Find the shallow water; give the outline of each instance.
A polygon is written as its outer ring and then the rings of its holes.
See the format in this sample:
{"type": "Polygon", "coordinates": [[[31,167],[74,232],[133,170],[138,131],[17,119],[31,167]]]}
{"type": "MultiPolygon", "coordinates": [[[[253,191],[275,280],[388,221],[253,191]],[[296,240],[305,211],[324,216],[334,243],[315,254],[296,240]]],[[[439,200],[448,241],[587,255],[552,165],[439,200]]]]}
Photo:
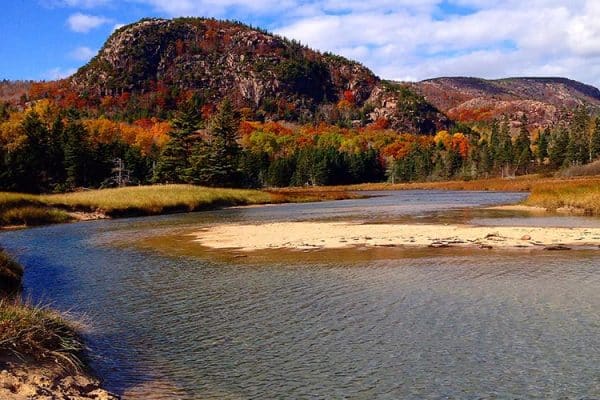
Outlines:
{"type": "Polygon", "coordinates": [[[277,252],[238,259],[233,256],[218,257],[192,245],[184,233],[214,223],[320,219],[349,219],[373,222],[406,221],[523,224],[600,226],[598,218],[529,217],[525,214],[482,210],[478,206],[510,203],[520,200],[523,194],[415,191],[383,193],[384,197],[336,202],[227,209],[213,212],[62,225],[0,234],[0,243],[26,265],[25,295],[88,319],[86,335],[93,366],[105,380],[107,387],[130,398],[152,399],[383,398],[600,398],[600,251],[575,251],[563,253],[494,252],[429,250],[390,256],[385,251],[351,250],[328,253],[277,252]],[[162,244],[157,251],[146,244],[162,244]]]}

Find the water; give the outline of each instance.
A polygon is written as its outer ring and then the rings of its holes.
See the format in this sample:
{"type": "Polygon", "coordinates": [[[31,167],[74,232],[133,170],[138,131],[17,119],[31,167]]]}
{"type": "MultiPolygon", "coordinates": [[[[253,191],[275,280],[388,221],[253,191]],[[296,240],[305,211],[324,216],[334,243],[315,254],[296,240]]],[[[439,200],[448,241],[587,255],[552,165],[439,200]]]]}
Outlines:
{"type": "MultiPolygon", "coordinates": [[[[0,243],[26,265],[25,294],[88,321],[87,339],[93,368],[102,376],[108,388],[133,399],[212,399],[329,398],[375,399],[421,398],[600,398],[600,252],[535,253],[431,250],[390,256],[355,250],[327,253],[258,255],[240,259],[204,252],[182,235],[204,225],[217,223],[320,219],[352,219],[374,221],[439,221],[523,223],[526,215],[472,208],[518,201],[523,195],[468,192],[414,192],[391,193],[365,200],[228,209],[214,212],[73,224],[2,233],[0,243]]],[[[600,226],[598,218],[533,217],[534,224],[600,226]]]]}

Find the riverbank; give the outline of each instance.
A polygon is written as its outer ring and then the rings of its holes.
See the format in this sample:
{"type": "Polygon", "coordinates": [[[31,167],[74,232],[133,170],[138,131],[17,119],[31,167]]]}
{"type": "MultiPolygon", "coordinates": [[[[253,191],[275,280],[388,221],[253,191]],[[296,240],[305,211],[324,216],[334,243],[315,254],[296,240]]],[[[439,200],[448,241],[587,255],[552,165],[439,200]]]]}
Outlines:
{"type": "Polygon", "coordinates": [[[285,222],[255,225],[241,224],[233,224],[213,226],[194,234],[194,240],[200,245],[214,249],[234,249],[242,251],[249,251],[273,249],[288,249],[311,250],[362,247],[425,247],[440,248],[451,247],[497,249],[565,250],[573,248],[600,247],[600,228],[552,228],[530,227],[490,227],[465,225],[371,224],[361,224],[345,222],[285,222]]]}
{"type": "Polygon", "coordinates": [[[357,192],[366,191],[411,190],[439,190],[532,192],[524,205],[575,214],[600,215],[600,177],[559,178],[528,175],[514,178],[496,178],[480,180],[390,184],[386,183],[377,183],[343,186],[288,188],[260,190],[213,188],[188,185],[159,185],[83,191],[64,194],[40,195],[0,192],[0,227],[9,228],[33,226],[85,220],[154,215],[215,209],[221,207],[351,199],[361,197],[357,192]]]}
{"type": "Polygon", "coordinates": [[[24,303],[19,299],[23,270],[21,266],[9,257],[0,249],[0,327],[0,398],[8,400],[41,399],[86,399],[109,400],[118,398],[102,389],[99,381],[87,373],[81,357],[85,346],[78,333],[76,325],[51,309],[24,303]]]}
{"type": "MultiPolygon", "coordinates": [[[[388,183],[372,183],[356,185],[311,188],[312,192],[319,191],[329,192],[407,190],[442,190],[477,191],[531,192],[530,196],[525,200],[523,205],[541,208],[547,211],[557,211],[564,213],[579,215],[600,215],[600,176],[564,177],[547,177],[539,175],[527,175],[511,178],[495,178],[467,181],[450,181],[403,183],[394,184],[388,183]]],[[[300,194],[305,188],[288,188],[281,191],[288,194],[300,194]]]]}
{"type": "Polygon", "coordinates": [[[198,211],[233,206],[286,203],[291,202],[309,202],[355,198],[361,196],[338,190],[334,191],[306,190],[291,192],[276,190],[254,190],[219,188],[212,188],[188,185],[152,185],[111,189],[91,190],[63,194],[43,195],[36,195],[4,192],[0,194],[0,227],[11,227],[34,226],[75,221],[125,217],[157,215],[170,213],[198,211]]]}

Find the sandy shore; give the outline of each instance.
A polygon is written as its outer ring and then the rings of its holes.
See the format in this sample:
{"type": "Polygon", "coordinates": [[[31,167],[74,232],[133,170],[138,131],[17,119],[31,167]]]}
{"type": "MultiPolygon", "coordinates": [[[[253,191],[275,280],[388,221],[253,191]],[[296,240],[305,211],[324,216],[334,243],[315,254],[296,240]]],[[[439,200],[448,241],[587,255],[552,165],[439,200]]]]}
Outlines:
{"type": "Polygon", "coordinates": [[[271,249],[335,249],[360,246],[383,247],[449,247],[545,249],[549,250],[562,249],[560,245],[570,248],[575,247],[600,246],[600,228],[550,228],[528,227],[487,227],[463,225],[420,225],[398,224],[361,224],[341,222],[286,222],[255,225],[234,224],[214,226],[195,233],[195,240],[201,245],[216,249],[238,249],[244,251],[271,249]]]}
{"type": "Polygon", "coordinates": [[[62,370],[55,364],[48,364],[40,365],[33,361],[24,361],[13,357],[12,361],[0,360],[0,399],[7,400],[27,400],[31,399],[42,400],[66,399],[75,400],[117,400],[119,397],[101,389],[99,381],[83,372],[66,372],[62,370]]]}

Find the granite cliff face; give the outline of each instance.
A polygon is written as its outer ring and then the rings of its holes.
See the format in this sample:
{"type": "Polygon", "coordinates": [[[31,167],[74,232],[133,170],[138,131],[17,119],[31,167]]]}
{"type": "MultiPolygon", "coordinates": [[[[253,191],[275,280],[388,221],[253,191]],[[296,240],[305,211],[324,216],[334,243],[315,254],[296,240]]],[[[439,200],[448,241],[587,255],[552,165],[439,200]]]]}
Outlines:
{"type": "Polygon", "coordinates": [[[542,127],[552,125],[562,119],[568,119],[574,108],[585,105],[592,111],[600,111],[600,90],[592,86],[564,78],[511,78],[496,80],[487,80],[476,78],[455,77],[453,78],[438,78],[410,84],[411,87],[454,120],[464,122],[488,121],[507,115],[511,121],[518,121],[524,113],[533,126],[542,127]]]}
{"type": "Polygon", "coordinates": [[[349,98],[357,111],[368,105],[367,119],[363,118],[362,123],[374,122],[371,118],[386,118],[390,126],[398,130],[431,133],[436,126],[445,127],[450,121],[408,87],[397,88],[382,81],[368,69],[357,63],[335,55],[319,53],[297,43],[239,23],[197,18],[181,18],[172,20],[148,19],[121,28],[110,37],[97,56],[70,78],[71,85],[81,94],[93,97],[119,96],[125,93],[145,93],[161,90],[198,93],[206,102],[216,103],[227,96],[239,107],[269,118],[283,118],[302,121],[311,119],[328,105],[336,104],[341,100],[349,98]],[[394,102],[395,95],[401,97],[394,102]],[[401,104],[392,108],[390,104],[401,104]]]}

